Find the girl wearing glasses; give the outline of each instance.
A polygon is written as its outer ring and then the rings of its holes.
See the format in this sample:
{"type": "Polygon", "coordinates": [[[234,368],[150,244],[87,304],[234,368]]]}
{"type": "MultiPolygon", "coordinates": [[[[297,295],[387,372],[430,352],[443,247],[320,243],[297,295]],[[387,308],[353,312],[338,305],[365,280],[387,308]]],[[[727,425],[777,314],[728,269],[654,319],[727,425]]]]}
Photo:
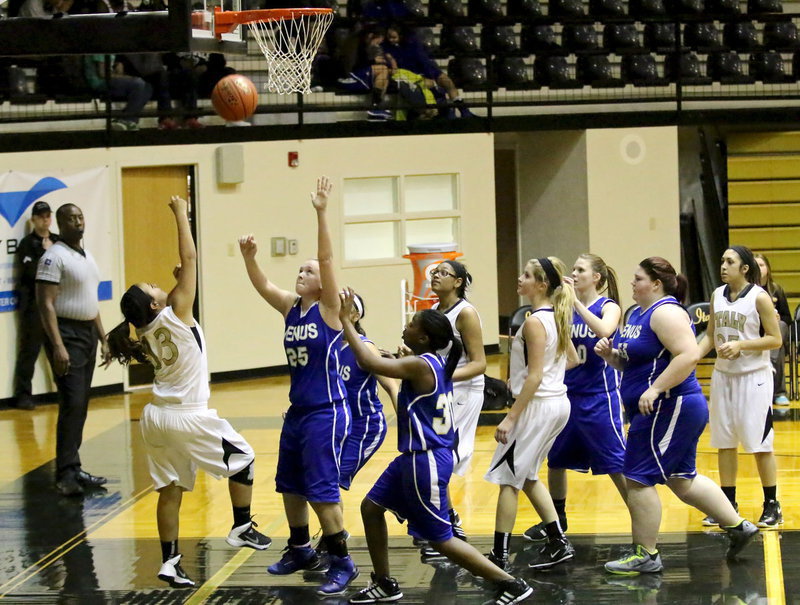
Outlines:
{"type": "MultiPolygon", "coordinates": [[[[466,298],[466,290],[472,285],[472,278],[463,264],[454,260],[448,260],[441,263],[431,274],[431,288],[440,300],[432,307],[441,311],[450,322],[455,338],[462,344],[462,351],[453,375],[453,426],[455,433],[454,464],[453,473],[463,477],[469,469],[474,447],[475,433],[484,398],[484,375],[486,364],[480,316],[475,308],[466,298]]],[[[453,507],[448,492],[449,513],[455,536],[466,541],[466,535],[461,525],[460,517],[453,507]]],[[[436,556],[434,552],[423,547],[423,554],[436,556]]]]}

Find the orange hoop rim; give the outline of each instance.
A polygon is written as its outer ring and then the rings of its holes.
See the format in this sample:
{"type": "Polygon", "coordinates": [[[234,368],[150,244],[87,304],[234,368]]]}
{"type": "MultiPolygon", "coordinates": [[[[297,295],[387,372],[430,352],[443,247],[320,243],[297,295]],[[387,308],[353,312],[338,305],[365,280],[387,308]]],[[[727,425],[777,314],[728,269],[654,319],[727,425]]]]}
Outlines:
{"type": "Polygon", "coordinates": [[[213,29],[215,36],[219,37],[223,34],[233,31],[237,26],[251,23],[277,21],[301,18],[301,17],[332,14],[334,12],[332,8],[296,8],[262,9],[239,11],[224,11],[219,7],[215,7],[213,15],[213,29]]]}

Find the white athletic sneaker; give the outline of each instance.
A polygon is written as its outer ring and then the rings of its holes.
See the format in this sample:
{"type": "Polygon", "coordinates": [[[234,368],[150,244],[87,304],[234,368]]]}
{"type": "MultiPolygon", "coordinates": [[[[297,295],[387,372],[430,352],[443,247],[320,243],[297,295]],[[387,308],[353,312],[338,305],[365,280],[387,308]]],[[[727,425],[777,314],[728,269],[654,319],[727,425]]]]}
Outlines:
{"type": "Polygon", "coordinates": [[[254,528],[258,525],[252,521],[237,527],[232,528],[225,541],[231,546],[238,547],[249,547],[258,550],[265,550],[271,545],[272,541],[270,538],[262,534],[254,528]]]}
{"type": "Polygon", "coordinates": [[[174,557],[162,563],[161,567],[158,574],[159,579],[168,583],[174,588],[189,587],[195,586],[195,582],[189,579],[179,563],[183,555],[179,554],[174,557]]]}

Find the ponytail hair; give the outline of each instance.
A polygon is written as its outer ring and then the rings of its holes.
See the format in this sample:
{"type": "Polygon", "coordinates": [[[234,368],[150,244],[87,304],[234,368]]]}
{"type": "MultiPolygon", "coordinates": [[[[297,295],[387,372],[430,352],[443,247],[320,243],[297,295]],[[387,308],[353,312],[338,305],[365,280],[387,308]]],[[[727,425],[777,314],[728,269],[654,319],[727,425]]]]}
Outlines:
{"type": "Polygon", "coordinates": [[[760,286],[761,278],[760,268],[751,249],[745,246],[735,245],[728,248],[737,253],[741,260],[741,263],[748,266],[748,270],[745,275],[746,280],[750,283],[755,284],[760,286]]]}
{"type": "Polygon", "coordinates": [[[112,357],[122,364],[127,365],[133,360],[143,363],[150,362],[140,341],[130,337],[130,324],[139,329],[151,322],[155,315],[150,306],[153,299],[135,284],[127,290],[121,299],[120,306],[125,320],[119,324],[108,333],[107,340],[112,357]]]}
{"type": "Polygon", "coordinates": [[[566,271],[566,266],[559,258],[552,256],[538,259],[532,259],[528,262],[532,267],[532,273],[536,280],[548,284],[547,294],[550,298],[553,306],[558,338],[557,354],[563,355],[567,352],[571,339],[571,329],[575,296],[573,288],[564,285],[562,279],[566,271]]]}
{"type": "Polygon", "coordinates": [[[618,305],[620,301],[618,285],[618,279],[614,269],[607,265],[600,256],[589,253],[584,253],[578,257],[589,262],[593,273],[597,273],[601,276],[597,286],[599,292],[606,291],[608,298],[612,299],[618,305]]]}
{"type": "Polygon", "coordinates": [[[442,262],[441,264],[448,264],[453,270],[456,279],[461,279],[462,281],[461,285],[456,290],[457,296],[462,299],[466,299],[466,292],[471,286],[473,281],[472,277],[467,270],[466,266],[462,263],[458,261],[449,259],[442,262]]]}
{"type": "Polygon", "coordinates": [[[455,338],[450,322],[444,314],[437,310],[431,309],[426,309],[416,313],[419,319],[420,325],[430,340],[431,348],[436,351],[444,349],[451,345],[447,357],[445,367],[445,375],[448,380],[451,379],[462,353],[463,348],[459,340],[455,338]]]}
{"type": "Polygon", "coordinates": [[[655,256],[649,257],[640,262],[639,265],[645,272],[652,281],[661,281],[665,294],[674,296],[682,305],[685,300],[688,288],[688,282],[685,276],[678,274],[672,265],[664,258],[655,256]]]}

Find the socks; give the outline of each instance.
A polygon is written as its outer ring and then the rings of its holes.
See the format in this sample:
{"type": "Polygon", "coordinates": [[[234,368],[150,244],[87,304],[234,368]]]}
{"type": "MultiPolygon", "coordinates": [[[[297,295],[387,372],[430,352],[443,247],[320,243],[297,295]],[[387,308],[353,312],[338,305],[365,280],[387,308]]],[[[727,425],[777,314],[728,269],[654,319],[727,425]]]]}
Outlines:
{"type": "Polygon", "coordinates": [[[566,498],[562,499],[553,499],[553,503],[559,518],[567,517],[566,516],[565,508],[566,504],[566,498]]]}
{"type": "Polygon", "coordinates": [[[495,556],[505,559],[507,559],[509,554],[511,533],[501,532],[494,532],[494,544],[493,551],[495,556]]]}
{"type": "Polygon", "coordinates": [[[383,100],[383,95],[382,91],[374,87],[371,92],[371,102],[374,107],[380,106],[383,100]]]}
{"type": "Polygon", "coordinates": [[[162,558],[162,562],[165,562],[170,559],[174,557],[178,554],[178,540],[173,540],[175,541],[161,542],[162,558]]]}
{"type": "Polygon", "coordinates": [[[335,534],[327,536],[323,536],[322,540],[330,554],[337,557],[343,558],[348,555],[348,550],[344,530],[343,530],[335,534]]]}
{"type": "Polygon", "coordinates": [[[721,488],[723,492],[730,502],[733,504],[736,502],[736,486],[722,486],[721,488]]]}
{"type": "Polygon", "coordinates": [[[775,501],[777,499],[776,496],[777,487],[774,485],[769,487],[765,486],[763,487],[764,497],[764,501],[767,502],[775,501]]]}
{"type": "Polygon", "coordinates": [[[559,525],[558,521],[553,521],[545,525],[545,530],[548,540],[552,542],[553,541],[560,540],[563,538],[563,534],[559,525]]]}
{"type": "Polygon", "coordinates": [[[251,521],[251,516],[250,507],[249,505],[245,507],[238,507],[234,506],[232,507],[233,513],[233,527],[238,527],[248,523],[251,521]]]}
{"type": "Polygon", "coordinates": [[[290,546],[299,547],[310,545],[310,537],[308,525],[297,527],[290,527],[290,536],[288,542],[290,546]]]}

